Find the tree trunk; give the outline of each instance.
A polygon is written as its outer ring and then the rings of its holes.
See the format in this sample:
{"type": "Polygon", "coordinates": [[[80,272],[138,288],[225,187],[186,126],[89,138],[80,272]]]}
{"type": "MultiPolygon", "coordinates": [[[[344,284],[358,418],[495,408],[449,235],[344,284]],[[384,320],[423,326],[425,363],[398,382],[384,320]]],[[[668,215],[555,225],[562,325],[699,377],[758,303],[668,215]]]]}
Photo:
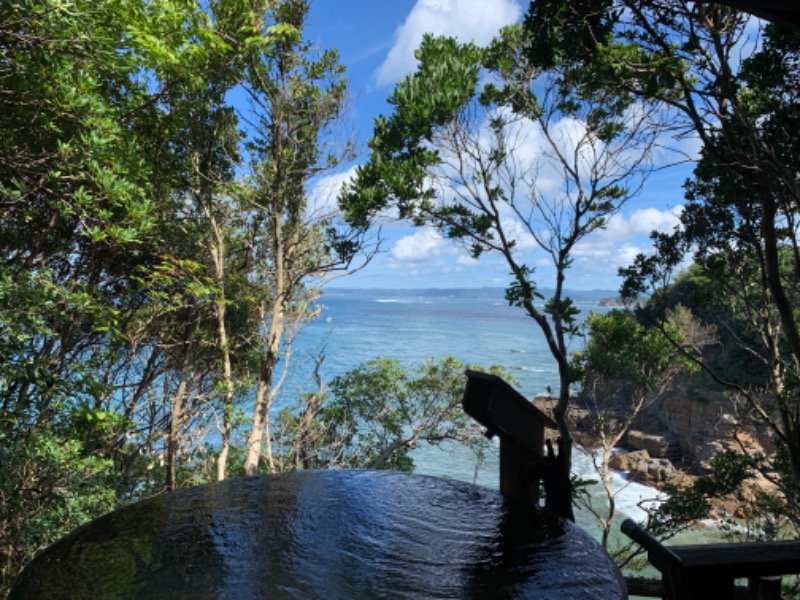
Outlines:
{"type": "Polygon", "coordinates": [[[274,365],[270,365],[269,353],[262,361],[261,372],[258,383],[250,432],[248,436],[244,469],[247,476],[256,475],[262,448],[262,441],[266,435],[268,414],[271,407],[270,396],[270,390],[274,365]]]}
{"type": "Polygon", "coordinates": [[[312,451],[311,431],[314,420],[319,413],[324,399],[324,385],[319,371],[324,360],[324,355],[317,360],[313,374],[317,387],[317,392],[309,395],[306,404],[300,423],[300,429],[296,437],[296,444],[297,466],[307,470],[312,469],[314,465],[311,457],[312,451]]]}
{"type": "MultiPolygon", "coordinates": [[[[767,282],[783,327],[783,336],[789,347],[796,370],[800,364],[800,337],[795,316],[795,310],[787,296],[781,280],[779,245],[775,221],[778,215],[775,203],[767,188],[763,192],[762,205],[763,209],[762,230],[764,241],[767,282]]],[[[794,482],[800,481],[800,439],[798,439],[798,423],[787,402],[784,394],[778,393],[778,399],[789,458],[789,464],[794,482]]],[[[795,501],[799,492],[794,489],[795,501]]],[[[792,399],[792,404],[797,400],[792,399]]]]}
{"type": "MultiPolygon", "coordinates": [[[[285,314],[286,302],[283,290],[284,286],[279,285],[272,307],[272,313],[267,338],[267,347],[261,363],[251,429],[248,437],[244,467],[246,476],[255,475],[257,470],[262,448],[262,442],[272,444],[268,436],[269,426],[269,414],[274,399],[273,380],[285,327],[285,314]]],[[[267,453],[271,458],[271,448],[267,448],[267,453]]],[[[270,463],[270,469],[274,469],[274,465],[270,463]]],[[[278,276],[283,277],[282,271],[278,276]]]]}
{"type": "Polygon", "coordinates": [[[210,244],[210,252],[215,266],[215,278],[219,291],[219,297],[216,303],[216,313],[218,336],[218,345],[222,361],[223,371],[223,382],[224,392],[222,398],[222,415],[223,423],[221,432],[221,444],[219,456],[217,460],[217,481],[225,480],[227,473],[227,462],[229,453],[232,430],[233,384],[231,360],[226,320],[227,313],[226,306],[225,279],[225,244],[221,229],[213,215],[208,214],[213,232],[213,240],[210,244]]]}
{"type": "Polygon", "coordinates": [[[600,474],[602,485],[606,494],[608,505],[608,513],[602,524],[602,531],[601,544],[604,549],[608,550],[608,542],[611,529],[616,510],[616,502],[615,493],[611,485],[609,474],[609,468],[610,448],[604,441],[602,449],[601,470],[600,474]]]}
{"type": "Polygon", "coordinates": [[[178,388],[170,400],[170,420],[167,444],[166,471],[166,487],[167,491],[172,491],[176,489],[177,481],[177,457],[180,440],[180,434],[182,426],[185,401],[187,391],[186,368],[184,367],[178,388]]]}
{"type": "Polygon", "coordinates": [[[558,454],[554,461],[554,484],[558,489],[557,493],[548,495],[553,497],[547,499],[548,507],[567,519],[574,521],[574,514],[572,506],[571,459],[573,447],[573,441],[567,418],[570,400],[570,380],[568,360],[563,349],[563,340],[557,340],[552,328],[544,315],[538,311],[530,299],[525,299],[524,306],[529,315],[536,321],[544,335],[552,355],[557,361],[560,381],[559,388],[559,398],[554,410],[554,419],[559,427],[558,454]]]}
{"type": "Polygon", "coordinates": [[[176,391],[170,400],[170,420],[167,444],[167,460],[166,487],[168,491],[175,490],[177,483],[177,457],[187,398],[188,394],[191,348],[197,328],[196,324],[187,324],[184,332],[183,349],[181,360],[180,382],[176,391]]]}

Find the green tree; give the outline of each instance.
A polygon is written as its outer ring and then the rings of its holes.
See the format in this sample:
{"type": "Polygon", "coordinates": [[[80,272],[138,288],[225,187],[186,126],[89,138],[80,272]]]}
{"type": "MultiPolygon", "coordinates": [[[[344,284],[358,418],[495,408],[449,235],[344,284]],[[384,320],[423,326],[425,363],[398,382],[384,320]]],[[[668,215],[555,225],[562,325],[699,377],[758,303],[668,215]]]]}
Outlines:
{"type": "MultiPolygon", "coordinates": [[[[559,372],[558,402],[555,412],[565,453],[570,456],[572,439],[566,417],[570,399],[569,337],[577,332],[577,309],[563,288],[578,244],[599,228],[635,194],[647,173],[650,151],[658,131],[653,114],[636,110],[600,91],[587,95],[574,94],[557,85],[563,74],[556,63],[544,71],[526,59],[530,42],[519,25],[506,28],[487,49],[445,38],[426,37],[417,52],[418,70],[398,84],[389,100],[395,113],[376,120],[369,161],[358,169],[357,175],[340,199],[352,224],[366,227],[374,216],[389,206],[397,208],[400,217],[441,230],[446,236],[463,242],[476,257],[487,250],[503,257],[511,274],[506,296],[510,304],[521,307],[534,321],[544,335],[559,372]],[[538,290],[538,277],[523,251],[525,245],[539,248],[552,263],[554,295],[546,299],[538,290]]],[[[561,512],[571,517],[571,506],[563,506],[561,512]]],[[[559,462],[569,471],[570,458],[559,462]]]]}
{"type": "Polygon", "coordinates": [[[710,3],[610,0],[568,3],[557,0],[538,0],[531,4],[525,27],[534,40],[549,35],[547,47],[530,60],[569,56],[573,69],[569,85],[589,90],[606,89],[673,113],[676,136],[695,136],[702,144],[702,158],[689,185],[682,231],[673,236],[655,236],[656,257],[641,257],[627,273],[629,293],[663,288],[687,253],[695,253],[695,261],[718,287],[731,291],[732,308],[749,320],[758,339],[757,344],[741,347],[755,353],[772,370],[770,386],[756,390],[734,385],[731,389],[764,422],[771,426],[785,454],[784,474],[770,468],[761,470],[780,485],[788,511],[796,517],[800,456],[796,384],[800,354],[800,334],[795,314],[797,256],[796,219],[800,189],[797,178],[797,79],[798,33],[754,22],[733,8],[710,3]],[[771,413],[764,402],[771,396],[777,400],[777,412],[771,413]],[[760,38],[760,45],[747,36],[753,32],[760,38]]]}
{"type": "Polygon", "coordinates": [[[244,205],[248,222],[252,224],[251,242],[254,262],[260,267],[255,276],[264,293],[257,300],[259,316],[263,324],[253,413],[247,443],[244,469],[247,475],[256,473],[264,445],[267,468],[274,471],[270,430],[270,411],[280,387],[281,377],[275,377],[281,355],[286,366],[290,359],[291,340],[302,323],[317,315],[315,302],[326,275],[347,265],[352,256],[338,253],[340,247],[331,242],[332,214],[319,214],[309,199],[309,186],[315,176],[338,166],[350,157],[350,144],[336,127],[341,118],[348,86],[335,50],[316,54],[302,34],[309,3],[299,0],[286,0],[269,6],[267,13],[269,44],[252,52],[247,58],[247,76],[245,84],[252,111],[249,121],[253,129],[247,148],[251,156],[250,177],[238,201],[244,205]]]}
{"type": "MultiPolygon", "coordinates": [[[[388,469],[411,471],[414,467],[412,453],[420,444],[439,445],[459,442],[478,450],[486,440],[477,424],[464,414],[461,406],[467,366],[451,356],[438,360],[430,359],[412,368],[404,368],[396,359],[375,358],[335,378],[330,384],[330,397],[322,401],[311,428],[304,426],[305,412],[288,408],[281,415],[281,428],[285,433],[279,444],[290,452],[287,462],[288,468],[355,468],[388,469]]],[[[495,366],[490,372],[509,378],[500,368],[495,366]]]]}
{"type": "Polygon", "coordinates": [[[121,490],[143,488],[106,473],[112,464],[116,475],[132,475],[138,462],[138,438],[156,439],[160,429],[154,417],[134,425],[151,385],[164,373],[163,354],[152,341],[154,330],[143,328],[156,289],[141,286],[140,273],[170,263],[160,243],[169,239],[164,224],[173,222],[176,194],[172,186],[176,161],[149,151],[157,146],[177,148],[176,139],[157,135],[169,129],[161,103],[170,84],[153,80],[167,61],[177,65],[196,50],[203,35],[196,18],[197,6],[167,2],[20,2],[4,3],[0,11],[0,95],[9,100],[0,116],[0,281],[0,332],[0,434],[8,454],[3,460],[2,493],[14,513],[2,512],[3,584],[34,551],[81,520],[108,509],[121,490]]]}
{"type": "Polygon", "coordinates": [[[581,394],[582,404],[589,410],[590,434],[591,443],[584,449],[590,458],[606,495],[607,505],[601,510],[589,502],[583,504],[601,523],[601,544],[607,549],[616,509],[616,493],[611,483],[610,457],[645,406],[656,395],[664,391],[678,374],[685,374],[694,367],[674,346],[675,342],[682,343],[687,351],[698,352],[697,340],[689,347],[687,331],[691,317],[687,310],[673,312],[665,332],[657,328],[644,328],[630,311],[613,310],[605,314],[591,313],[585,321],[587,341],[583,349],[572,356],[572,366],[576,374],[575,379],[583,384],[581,394]]]}
{"type": "Polygon", "coordinates": [[[729,309],[754,335],[735,339],[731,342],[757,360],[770,374],[765,386],[749,387],[719,371],[713,371],[719,381],[728,385],[756,418],[770,426],[787,459],[780,469],[762,464],[762,472],[780,486],[796,525],[800,498],[800,421],[798,411],[797,385],[800,363],[800,349],[795,311],[798,298],[796,221],[798,208],[797,184],[781,175],[781,170],[797,170],[793,147],[798,144],[793,123],[798,107],[794,83],[798,52],[797,37],[769,29],[762,50],[743,62],[738,78],[739,91],[734,97],[736,116],[724,123],[720,131],[710,134],[694,179],[687,183],[687,203],[682,219],[683,229],[674,235],[657,238],[656,256],[641,259],[627,272],[630,291],[639,291],[675,268],[677,254],[693,252],[696,265],[722,290],[729,309]],[[777,401],[773,412],[771,397],[777,401]]]}
{"type": "Polygon", "coordinates": [[[217,479],[224,479],[231,440],[234,399],[237,388],[234,378],[234,351],[247,352],[241,338],[249,338],[257,327],[254,314],[249,320],[240,318],[247,310],[252,293],[244,283],[247,262],[230,260],[230,255],[242,252],[246,234],[240,207],[231,196],[235,166],[241,160],[239,122],[235,109],[228,104],[226,95],[244,78],[244,53],[240,46],[245,39],[267,40],[253,26],[254,19],[245,20],[248,26],[230,16],[230,10],[245,10],[241,3],[223,1],[211,3],[196,16],[201,43],[178,64],[170,61],[156,62],[155,73],[165,86],[162,102],[169,106],[169,129],[162,130],[163,140],[182,139],[183,143],[172,158],[176,165],[171,194],[183,203],[170,240],[164,240],[164,245],[174,248],[187,263],[171,286],[191,292],[182,310],[177,312],[180,321],[195,323],[182,329],[179,340],[169,340],[165,345],[184,350],[170,355],[176,357],[177,386],[169,401],[170,417],[167,453],[167,488],[176,486],[177,457],[183,426],[191,416],[192,404],[188,378],[190,373],[196,378],[200,364],[207,363],[209,384],[200,387],[209,398],[201,404],[208,405],[214,395],[219,395],[220,431],[222,439],[217,468],[217,479]],[[230,288],[235,286],[239,295],[236,307],[229,308],[230,288]],[[230,318],[228,310],[237,311],[239,318],[230,318]]]}
{"type": "Polygon", "coordinates": [[[116,506],[116,474],[111,460],[88,452],[70,429],[57,426],[30,430],[26,435],[7,434],[5,430],[0,430],[0,595],[4,597],[15,576],[36,552],[90,519],[109,511],[116,506]]]}

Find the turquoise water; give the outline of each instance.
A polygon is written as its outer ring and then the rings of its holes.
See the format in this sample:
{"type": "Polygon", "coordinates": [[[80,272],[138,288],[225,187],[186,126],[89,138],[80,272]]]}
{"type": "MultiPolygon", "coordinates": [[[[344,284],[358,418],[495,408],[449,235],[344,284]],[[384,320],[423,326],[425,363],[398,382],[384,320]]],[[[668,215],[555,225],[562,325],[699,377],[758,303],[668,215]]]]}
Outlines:
{"type": "MultiPolygon", "coordinates": [[[[322,297],[324,308],[321,318],[307,326],[298,339],[296,360],[305,364],[306,373],[319,353],[326,355],[321,371],[324,382],[376,356],[396,358],[406,366],[418,364],[429,358],[441,358],[451,355],[463,362],[486,367],[495,364],[505,366],[516,380],[515,387],[529,398],[558,386],[558,375],[556,365],[536,324],[519,308],[509,306],[503,297],[503,289],[458,290],[329,290],[322,297]]],[[[454,445],[443,449],[422,446],[413,453],[416,470],[421,473],[456,479],[494,488],[498,487],[498,450],[495,446],[480,464],[474,454],[464,447],[454,445]]],[[[657,490],[625,479],[621,474],[614,474],[613,484],[617,494],[617,517],[614,527],[614,537],[620,537],[619,524],[628,516],[642,522],[646,514],[642,507],[661,497],[657,490]]],[[[598,305],[599,300],[613,296],[614,292],[596,292],[574,298],[583,319],[591,312],[606,312],[610,309],[598,305]]],[[[576,450],[573,460],[574,472],[591,480],[594,474],[589,459],[576,450]]],[[[577,511],[578,523],[591,532],[599,534],[598,521],[587,511],[577,511]]],[[[674,542],[687,543],[704,541],[713,529],[689,531],[674,542]]],[[[590,490],[597,506],[605,506],[605,494],[598,486],[590,490]]],[[[580,350],[583,343],[582,337],[570,342],[570,351],[580,350]]],[[[287,391],[292,391],[293,382],[287,382],[287,391]]]]}
{"type": "MultiPolygon", "coordinates": [[[[486,367],[495,364],[503,365],[516,379],[515,387],[529,398],[557,387],[558,375],[556,365],[536,324],[519,308],[508,306],[501,289],[392,291],[327,289],[322,299],[323,310],[320,318],[306,326],[293,345],[292,376],[284,383],[284,397],[295,398],[298,391],[309,391],[310,374],[318,357],[325,355],[320,371],[324,382],[378,356],[395,358],[406,366],[420,364],[428,358],[442,358],[451,355],[465,363],[486,367]]],[[[467,448],[453,445],[445,448],[419,446],[412,454],[418,473],[465,481],[496,489],[499,483],[498,448],[494,445],[481,461],[467,448]]],[[[627,517],[643,522],[646,515],[642,507],[660,497],[657,490],[627,480],[616,473],[612,482],[617,493],[617,512],[611,542],[612,547],[629,540],[619,532],[619,524],[627,517]]],[[[613,291],[575,299],[583,319],[591,312],[607,312],[597,301],[614,295],[613,291]]],[[[594,516],[586,510],[577,510],[577,524],[598,538],[601,528],[594,516]]],[[[591,479],[594,474],[589,459],[577,450],[573,457],[573,470],[580,476],[591,479]]],[[[672,543],[693,543],[706,541],[712,530],[692,530],[672,543]]],[[[605,507],[605,495],[599,485],[590,490],[596,506],[605,507]]],[[[576,351],[582,348],[582,338],[571,339],[570,350],[576,351]]],[[[641,576],[658,577],[656,570],[649,567],[641,576]]]]}
{"type": "MultiPolygon", "coordinates": [[[[417,291],[327,290],[322,300],[324,307],[321,318],[306,327],[297,339],[294,368],[296,375],[284,385],[288,397],[294,395],[308,379],[308,374],[317,356],[324,354],[321,374],[324,382],[376,356],[395,358],[406,366],[418,364],[429,358],[441,358],[451,355],[465,363],[487,367],[496,363],[506,367],[516,380],[515,388],[530,398],[558,385],[558,375],[555,363],[537,326],[521,309],[509,306],[500,290],[423,290],[417,291]]],[[[498,487],[498,456],[496,446],[479,462],[471,451],[457,444],[445,448],[421,447],[413,453],[417,472],[471,482],[494,488],[498,487]]],[[[638,503],[657,497],[657,490],[615,477],[620,522],[625,517],[642,518],[644,514],[638,503]]],[[[576,451],[574,458],[575,471],[588,478],[593,475],[589,459],[576,451]]],[[[577,519],[586,529],[598,532],[597,523],[589,513],[579,511],[577,519]]],[[[579,305],[583,318],[592,311],[608,311],[594,302],[584,302],[579,305]]],[[[571,350],[580,350],[582,338],[571,340],[571,350]]],[[[592,495],[602,505],[604,494],[597,488],[592,495]]]]}
{"type": "MultiPolygon", "coordinates": [[[[500,364],[509,369],[517,381],[517,389],[528,395],[539,393],[558,382],[556,366],[535,323],[518,308],[508,306],[501,289],[460,291],[414,291],[328,290],[322,298],[323,310],[321,318],[308,325],[298,339],[301,360],[309,361],[322,352],[326,357],[321,371],[325,381],[376,356],[396,358],[406,366],[421,363],[427,358],[441,358],[451,355],[463,362],[485,366],[500,364]]],[[[601,310],[595,305],[585,305],[586,315],[590,309],[601,310]]],[[[575,349],[580,348],[580,340],[575,340],[575,349]]]]}

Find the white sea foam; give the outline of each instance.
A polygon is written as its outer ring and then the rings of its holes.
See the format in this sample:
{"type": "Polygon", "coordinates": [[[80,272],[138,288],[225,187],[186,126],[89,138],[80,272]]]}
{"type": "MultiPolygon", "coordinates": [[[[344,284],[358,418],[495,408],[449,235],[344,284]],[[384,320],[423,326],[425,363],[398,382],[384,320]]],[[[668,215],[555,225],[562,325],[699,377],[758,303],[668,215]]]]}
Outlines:
{"type": "MultiPolygon", "coordinates": [[[[647,515],[647,510],[654,508],[667,499],[667,495],[655,488],[633,481],[625,473],[613,471],[610,476],[611,485],[615,495],[616,509],[621,518],[630,518],[638,522],[645,522],[647,515]]],[[[581,452],[575,452],[573,456],[573,469],[580,477],[588,479],[596,479],[597,475],[588,456],[581,452]]],[[[599,503],[606,502],[605,492],[599,484],[591,490],[593,499],[599,503]]]]}

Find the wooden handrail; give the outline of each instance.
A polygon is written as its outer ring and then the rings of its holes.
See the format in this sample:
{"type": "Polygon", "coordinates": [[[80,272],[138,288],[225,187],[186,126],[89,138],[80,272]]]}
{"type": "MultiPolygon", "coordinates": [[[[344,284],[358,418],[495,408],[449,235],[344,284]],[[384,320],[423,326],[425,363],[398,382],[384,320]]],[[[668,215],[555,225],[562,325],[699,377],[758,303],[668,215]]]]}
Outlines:
{"type": "Polygon", "coordinates": [[[780,598],[780,581],[778,576],[800,573],[800,540],[791,541],[683,545],[665,546],[634,522],[628,518],[622,523],[621,530],[648,552],[648,561],[661,572],[665,598],[669,600],[726,600],[734,597],[734,580],[738,578],[749,578],[750,597],[766,600],[780,598]]]}
{"type": "Polygon", "coordinates": [[[631,519],[625,519],[621,525],[621,531],[641,546],[647,551],[649,556],[658,557],[659,563],[666,565],[668,564],[681,565],[681,559],[667,547],[662,544],[644,529],[631,519]]]}

